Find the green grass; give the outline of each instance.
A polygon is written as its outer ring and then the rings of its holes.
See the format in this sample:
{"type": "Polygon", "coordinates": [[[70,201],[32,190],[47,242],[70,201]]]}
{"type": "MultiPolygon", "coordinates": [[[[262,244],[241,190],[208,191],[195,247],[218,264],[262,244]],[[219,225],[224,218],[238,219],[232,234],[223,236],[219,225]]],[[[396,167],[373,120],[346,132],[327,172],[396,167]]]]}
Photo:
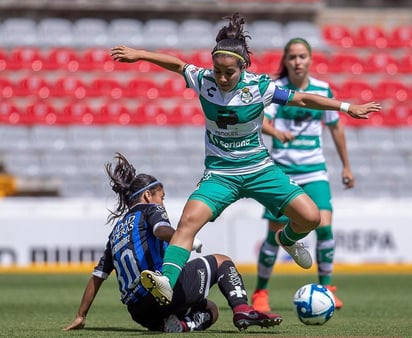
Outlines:
{"type": "MultiPolygon", "coordinates": [[[[281,313],[285,321],[278,327],[264,329],[252,327],[240,333],[232,324],[232,314],[216,285],[212,290],[211,297],[220,307],[220,317],[217,323],[206,331],[185,334],[186,336],[209,337],[226,337],[241,336],[245,337],[296,336],[412,336],[411,313],[411,299],[412,274],[396,275],[349,275],[337,274],[333,279],[339,287],[338,294],[344,302],[344,308],[337,311],[331,320],[323,326],[305,326],[298,321],[292,309],[292,297],[297,288],[304,284],[316,281],[316,277],[312,275],[279,275],[271,280],[271,304],[275,312],[281,313]]],[[[74,319],[81,296],[89,275],[67,274],[1,274],[0,279],[0,337],[110,337],[119,336],[124,337],[147,336],[176,337],[176,334],[156,334],[149,332],[131,320],[126,309],[120,302],[114,275],[103,285],[89,313],[86,328],[82,330],[66,332],[60,330],[74,319]]],[[[250,295],[254,288],[255,276],[243,276],[250,295]]]]}

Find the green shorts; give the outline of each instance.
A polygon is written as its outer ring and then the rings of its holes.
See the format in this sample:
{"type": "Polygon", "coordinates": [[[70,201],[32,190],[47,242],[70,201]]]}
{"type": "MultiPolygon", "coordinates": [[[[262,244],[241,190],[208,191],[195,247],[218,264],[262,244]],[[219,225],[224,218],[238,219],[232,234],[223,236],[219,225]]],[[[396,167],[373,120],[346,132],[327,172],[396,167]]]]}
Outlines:
{"type": "MultiPolygon", "coordinates": [[[[324,180],[318,181],[308,183],[301,186],[304,191],[315,203],[320,210],[327,210],[332,211],[331,196],[331,191],[329,182],[324,180]]],[[[275,216],[268,208],[266,208],[262,218],[281,223],[287,223],[288,219],[287,216],[279,214],[275,216]]]]}
{"type": "Polygon", "coordinates": [[[294,181],[274,164],[252,174],[240,175],[221,175],[210,173],[206,173],[200,181],[196,190],[190,195],[189,200],[198,200],[204,202],[212,211],[213,215],[211,221],[215,220],[227,207],[242,198],[252,198],[261,204],[273,214],[277,215],[283,212],[287,205],[295,198],[299,195],[304,193],[303,189],[298,186],[294,181]]]}

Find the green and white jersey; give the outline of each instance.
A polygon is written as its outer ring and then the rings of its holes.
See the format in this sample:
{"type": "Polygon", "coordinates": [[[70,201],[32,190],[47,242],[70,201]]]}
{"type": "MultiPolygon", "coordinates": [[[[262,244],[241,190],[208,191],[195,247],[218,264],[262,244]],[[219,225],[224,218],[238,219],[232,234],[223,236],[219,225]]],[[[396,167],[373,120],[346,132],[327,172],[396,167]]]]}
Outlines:
{"type": "Polygon", "coordinates": [[[291,91],[278,88],[268,75],[258,75],[247,72],[242,72],[240,81],[232,91],[224,92],[219,89],[215,81],[212,70],[200,68],[193,65],[186,65],[184,75],[187,85],[195,90],[199,97],[205,117],[205,162],[206,172],[229,175],[242,175],[255,172],[273,164],[268,150],[264,144],[261,130],[264,113],[264,107],[270,105],[273,100],[285,105],[293,95],[291,91]]]}
{"type": "MultiPolygon", "coordinates": [[[[292,132],[295,136],[294,140],[286,143],[282,143],[274,137],[272,140],[272,146],[271,155],[276,164],[299,184],[303,184],[314,181],[324,180],[328,180],[325,160],[322,149],[322,136],[323,124],[328,125],[332,125],[337,123],[339,119],[339,113],[336,111],[326,111],[287,106],[281,106],[277,104],[273,104],[265,108],[265,116],[274,122],[275,127],[280,130],[292,132]]],[[[320,95],[332,98],[333,94],[328,83],[311,77],[309,79],[309,84],[305,90],[300,90],[288,81],[287,77],[275,81],[276,85],[281,87],[320,95]]]]}

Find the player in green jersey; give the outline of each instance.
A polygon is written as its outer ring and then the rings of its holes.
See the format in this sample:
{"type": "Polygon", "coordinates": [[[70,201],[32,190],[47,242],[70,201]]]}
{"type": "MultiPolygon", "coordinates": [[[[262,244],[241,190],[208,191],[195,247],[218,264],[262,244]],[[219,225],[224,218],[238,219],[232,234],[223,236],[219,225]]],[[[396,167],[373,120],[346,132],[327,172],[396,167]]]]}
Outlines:
{"type": "Polygon", "coordinates": [[[323,110],[341,110],[356,118],[366,119],[368,114],[382,109],[379,104],[372,102],[362,105],[350,104],[315,94],[303,93],[281,88],[275,85],[268,75],[258,75],[247,72],[247,68],[251,65],[250,52],[247,42],[248,37],[243,30],[244,19],[237,13],[228,18],[229,23],[218,32],[215,46],[212,51],[213,69],[205,69],[190,65],[178,58],[167,54],[146,51],[123,46],[116,46],[110,51],[113,59],[122,62],[136,62],[142,60],[153,63],[167,70],[183,75],[188,86],[194,89],[197,93],[205,115],[205,145],[206,149],[205,170],[203,177],[185,205],[176,230],[166,251],[161,274],[150,271],[143,271],[141,276],[143,286],[147,288],[160,303],[169,304],[173,296],[173,288],[180,273],[189,258],[194,236],[206,223],[214,220],[231,204],[242,198],[253,198],[275,215],[281,213],[289,217],[290,221],[277,235],[277,241],[293,258],[297,264],[304,268],[310,268],[312,264],[311,255],[299,240],[303,238],[320,224],[320,214],[316,205],[306,193],[278,167],[274,164],[263,142],[262,134],[263,108],[273,103],[323,110]]]}
{"type": "MultiPolygon", "coordinates": [[[[331,133],[338,154],[342,163],[342,181],[345,188],[353,188],[354,180],[351,170],[346,145],[343,126],[339,120],[339,112],[332,110],[319,110],[273,104],[266,108],[263,126],[263,132],[272,136],[272,149],[271,154],[276,164],[296,182],[300,185],[316,204],[320,210],[321,218],[320,226],[316,228],[317,243],[316,248],[316,255],[319,283],[327,287],[333,292],[337,288],[331,285],[335,244],[331,228],[332,216],[331,191],[327,174],[325,160],[322,149],[322,135],[323,125],[327,126],[331,133]]],[[[328,97],[333,97],[329,84],[309,76],[309,70],[312,60],[312,54],[311,47],[306,40],[299,38],[293,38],[285,46],[276,82],[279,86],[300,92],[315,93],[328,97]]],[[[270,311],[269,298],[267,287],[277,256],[279,247],[275,239],[275,234],[289,221],[285,215],[274,216],[270,211],[266,209],[263,217],[268,220],[268,233],[260,249],[258,264],[258,277],[255,291],[252,297],[252,303],[255,309],[262,311],[270,311]]],[[[336,308],[341,308],[344,303],[335,295],[336,308]]]]}

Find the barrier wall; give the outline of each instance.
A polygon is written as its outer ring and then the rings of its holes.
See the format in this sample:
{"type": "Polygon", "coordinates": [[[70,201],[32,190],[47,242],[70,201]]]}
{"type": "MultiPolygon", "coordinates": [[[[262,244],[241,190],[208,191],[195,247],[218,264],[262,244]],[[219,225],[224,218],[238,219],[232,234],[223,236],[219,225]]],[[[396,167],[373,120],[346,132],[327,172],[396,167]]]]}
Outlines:
{"type": "MultiPolygon", "coordinates": [[[[0,201],[0,268],[30,266],[34,263],[41,264],[92,262],[97,261],[103,251],[111,226],[106,224],[107,210],[113,208],[114,201],[98,199],[59,199],[9,198],[0,201]]],[[[404,264],[412,266],[412,252],[408,244],[412,235],[410,223],[412,219],[412,199],[378,199],[374,200],[356,199],[337,199],[334,203],[335,207],[334,220],[335,236],[337,244],[336,255],[336,263],[349,264],[377,263],[382,264],[404,264]]],[[[259,246],[265,234],[266,222],[261,219],[262,207],[252,200],[241,200],[227,209],[217,220],[206,225],[198,235],[204,244],[202,254],[213,253],[223,253],[229,255],[239,264],[255,264],[259,246]]],[[[165,203],[172,221],[176,225],[185,200],[167,198],[165,203]]],[[[305,242],[313,250],[315,237],[311,234],[305,242]]],[[[279,261],[291,260],[282,250],[279,261]]]]}

